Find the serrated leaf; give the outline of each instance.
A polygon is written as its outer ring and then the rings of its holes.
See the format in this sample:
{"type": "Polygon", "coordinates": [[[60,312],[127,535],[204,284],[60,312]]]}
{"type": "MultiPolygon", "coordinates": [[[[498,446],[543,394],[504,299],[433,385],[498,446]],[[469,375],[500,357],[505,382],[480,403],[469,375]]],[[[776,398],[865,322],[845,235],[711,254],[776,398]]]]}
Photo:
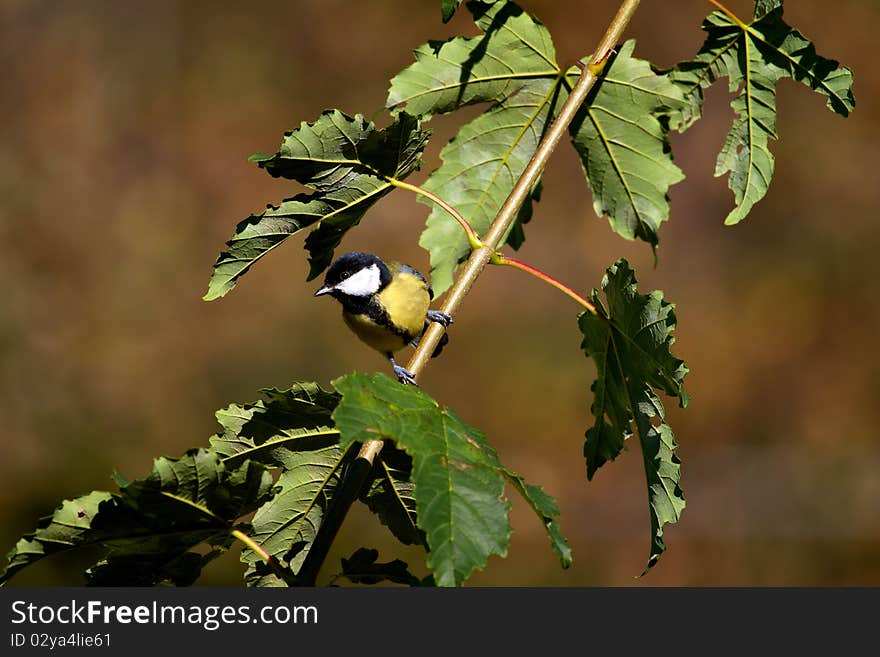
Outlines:
{"type": "MultiPolygon", "coordinates": [[[[250,537],[284,566],[297,573],[307,555],[351,456],[339,444],[339,434],[330,417],[339,400],[338,394],[324,390],[314,383],[296,383],[288,390],[264,390],[267,400],[241,406],[235,405],[218,412],[217,418],[225,431],[211,438],[211,444],[229,463],[251,458],[272,467],[279,466],[283,469],[276,483],[276,495],[259,509],[251,522],[250,537]]],[[[249,586],[286,586],[285,582],[266,566],[262,558],[249,549],[244,549],[240,559],[249,566],[244,579],[249,586]]]]}
{"type": "Polygon", "coordinates": [[[560,513],[555,499],[549,495],[539,486],[529,484],[520,476],[504,468],[503,473],[514,488],[526,501],[542,522],[546,530],[552,546],[558,557],[563,568],[568,568],[572,562],[571,548],[562,533],[556,518],[560,513]]]}
{"type": "Polygon", "coordinates": [[[688,370],[683,361],[673,355],[671,349],[676,321],[673,304],[665,301],[660,290],[646,295],[639,294],[634,273],[623,258],[608,268],[601,285],[607,304],[607,310],[595,289],[592,293],[592,301],[600,314],[596,315],[585,312],[579,316],[579,326],[584,337],[581,347],[596,364],[597,378],[591,388],[595,396],[591,409],[595,419],[594,426],[587,430],[584,449],[588,479],[592,478],[597,468],[616,457],[624,447],[624,443],[634,432],[638,434],[644,458],[652,533],[650,554],[646,571],[655,564],[664,550],[663,525],[677,521],[685,504],[680,485],[680,463],[675,454],[674,435],[664,419],[664,411],[655,389],[677,398],[683,408],[689,400],[682,386],[688,370]]]}
{"type": "Polygon", "coordinates": [[[416,501],[414,494],[414,485],[411,480],[412,458],[392,444],[387,444],[376,458],[368,479],[359,498],[404,545],[425,545],[425,537],[417,522],[416,501]]]}
{"type": "Polygon", "coordinates": [[[342,447],[380,437],[393,440],[412,457],[418,525],[425,531],[429,547],[428,564],[439,586],[461,585],[475,569],[483,568],[491,554],[506,555],[510,531],[508,519],[509,504],[502,498],[504,481],[496,454],[479,431],[465,424],[449,409],[441,409],[438,404],[421,390],[400,384],[383,375],[352,374],[335,380],[332,384],[344,397],[332,415],[340,431],[342,447]]]}
{"type": "Polygon", "coordinates": [[[8,564],[0,575],[0,584],[5,585],[18,571],[50,555],[90,544],[98,544],[96,534],[92,529],[92,521],[97,515],[102,504],[114,506],[114,497],[110,492],[96,491],[71,500],[65,500],[52,515],[39,519],[36,531],[21,538],[7,556],[8,564]]]}
{"type": "MultiPolygon", "coordinates": [[[[431,174],[422,187],[439,195],[465,216],[478,233],[485,232],[536,149],[545,129],[566,95],[551,38],[546,28],[510,1],[490,4],[472,3],[468,5],[484,35],[480,37],[458,37],[441,44],[430,42],[415,50],[416,62],[392,78],[387,106],[426,116],[452,111],[473,103],[492,102],[492,107],[462,128],[441,152],[442,165],[431,174]]],[[[450,287],[455,267],[467,257],[470,247],[460,227],[440,208],[420,197],[421,201],[433,207],[419,243],[431,253],[432,285],[438,295],[450,287]]],[[[511,233],[504,238],[516,249],[523,241],[522,225],[531,215],[531,196],[523,206],[511,233]]]]}
{"type": "Polygon", "coordinates": [[[769,149],[769,141],[776,138],[776,87],[781,79],[789,77],[799,81],[827,98],[827,107],[845,117],[854,109],[855,101],[852,92],[853,77],[850,69],[817,55],[812,43],[784,22],[782,1],[756,1],[754,21],[748,25],[720,11],[713,12],[702,25],[708,37],[693,62],[683,62],[673,76],[689,100],[686,110],[671,117],[674,124],[683,132],[701,115],[704,89],[721,77],[728,76],[731,92],[738,92],[731,104],[735,113],[735,119],[716,162],[715,176],[729,174],[728,184],[734,195],[736,206],[725,219],[726,224],[736,224],[747,216],[753,206],[766,195],[774,171],[774,158],[769,149]]]}
{"type": "Polygon", "coordinates": [[[573,144],[580,157],[582,166],[593,193],[594,210],[600,216],[607,216],[613,229],[627,239],[639,238],[654,246],[658,243],[657,232],[661,223],[669,218],[669,187],[684,179],[684,173],[673,163],[668,137],[668,128],[660,116],[684,108],[684,98],[680,89],[666,76],[653,71],[649,62],[632,57],[636,41],[628,40],[620,49],[607,68],[603,79],[579,111],[569,128],[573,144]]]}
{"type": "Polygon", "coordinates": [[[381,130],[360,115],[350,117],[337,110],[325,112],[315,123],[303,123],[300,128],[287,134],[278,152],[271,157],[259,156],[252,159],[274,176],[293,179],[317,190],[313,195],[299,194],[242,221],[216,261],[205,299],[211,300],[224,296],[250,267],[294,234],[318,224],[306,243],[311,265],[309,281],[318,276],[331,262],[334,250],[346,232],[358,223],[369,208],[392,188],[386,177],[404,178],[419,166],[429,132],[421,129],[417,119],[404,113],[398,114],[391,125],[381,130]]]}
{"type": "Polygon", "coordinates": [[[753,15],[754,19],[759,19],[768,13],[778,8],[782,7],[782,0],[755,0],[755,5],[753,15]]]}
{"type": "Polygon", "coordinates": [[[448,22],[452,17],[457,9],[459,7],[463,0],[441,0],[441,7],[442,19],[444,23],[448,22]]]}
{"type": "Polygon", "coordinates": [[[290,460],[298,452],[304,450],[299,444],[327,438],[338,441],[338,431],[332,422],[331,415],[341,397],[337,393],[325,390],[314,382],[295,382],[286,391],[274,388],[261,390],[266,399],[243,405],[234,404],[216,412],[216,419],[224,430],[210,438],[211,447],[228,463],[238,463],[251,459],[271,467],[291,467],[290,460]]]}
{"type": "Polygon", "coordinates": [[[405,107],[408,113],[428,118],[432,115],[451,111],[473,103],[498,101],[517,91],[526,79],[557,78],[560,69],[555,62],[555,52],[548,30],[512,2],[501,1],[488,5],[474,1],[467,5],[477,25],[486,34],[476,37],[456,37],[444,42],[429,42],[412,51],[417,61],[392,78],[386,106],[398,110],[405,107]]]}
{"type": "Polygon", "coordinates": [[[430,585],[430,583],[421,579],[410,573],[408,565],[399,559],[383,563],[378,562],[378,550],[359,547],[349,558],[341,558],[342,572],[339,576],[344,576],[353,583],[368,584],[375,584],[385,581],[412,586],[419,586],[430,585]]]}
{"type": "MultiPolygon", "coordinates": [[[[534,153],[550,120],[567,95],[557,78],[535,80],[521,86],[516,93],[500,101],[487,111],[463,126],[455,137],[441,151],[442,165],[435,170],[423,184],[424,188],[440,196],[464,215],[479,234],[485,233],[534,153]]],[[[430,253],[432,286],[438,295],[451,286],[455,269],[471,253],[468,240],[459,226],[446,212],[421,196],[419,200],[433,207],[418,243],[430,253]]],[[[512,228],[514,239],[507,235],[503,240],[516,249],[522,244],[524,237],[522,226],[531,216],[533,200],[538,190],[534,190],[524,203],[512,228]]]]}
{"type": "Polygon", "coordinates": [[[149,475],[122,486],[118,494],[97,492],[63,503],[51,517],[42,520],[34,533],[23,538],[9,555],[9,565],[0,578],[3,584],[20,569],[54,553],[88,547],[98,548],[98,561],[89,574],[90,584],[123,585],[136,581],[142,585],[185,583],[198,575],[193,557],[184,556],[199,542],[222,547],[228,546],[233,521],[259,507],[271,493],[271,477],[263,465],[249,461],[234,468],[226,468],[217,454],[205,449],[188,451],[181,459],[157,458],[149,475]]]}

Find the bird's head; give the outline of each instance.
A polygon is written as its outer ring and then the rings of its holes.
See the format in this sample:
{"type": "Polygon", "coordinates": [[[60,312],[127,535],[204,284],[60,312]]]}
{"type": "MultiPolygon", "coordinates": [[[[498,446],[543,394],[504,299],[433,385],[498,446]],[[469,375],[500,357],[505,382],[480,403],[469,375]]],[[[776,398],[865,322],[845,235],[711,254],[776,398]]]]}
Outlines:
{"type": "Polygon", "coordinates": [[[383,261],[375,255],[358,252],[343,254],[328,269],[323,286],[315,292],[315,296],[329,294],[335,298],[342,300],[347,297],[366,298],[376,293],[388,284],[391,280],[391,273],[383,261]]]}

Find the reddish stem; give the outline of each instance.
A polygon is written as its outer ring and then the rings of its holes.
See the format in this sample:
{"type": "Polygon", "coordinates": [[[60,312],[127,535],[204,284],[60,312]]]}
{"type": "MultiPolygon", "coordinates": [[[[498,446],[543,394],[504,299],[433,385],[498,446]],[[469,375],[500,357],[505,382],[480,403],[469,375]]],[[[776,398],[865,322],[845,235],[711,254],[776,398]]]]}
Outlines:
{"type": "Polygon", "coordinates": [[[490,261],[493,264],[509,266],[516,268],[529,274],[555,287],[576,301],[592,314],[599,315],[594,305],[585,298],[563,283],[538,269],[519,260],[496,253],[490,261]]]}
{"type": "Polygon", "coordinates": [[[731,10],[722,4],[717,0],[706,0],[717,8],[724,13],[739,25],[745,27],[746,24],[731,10]]]}

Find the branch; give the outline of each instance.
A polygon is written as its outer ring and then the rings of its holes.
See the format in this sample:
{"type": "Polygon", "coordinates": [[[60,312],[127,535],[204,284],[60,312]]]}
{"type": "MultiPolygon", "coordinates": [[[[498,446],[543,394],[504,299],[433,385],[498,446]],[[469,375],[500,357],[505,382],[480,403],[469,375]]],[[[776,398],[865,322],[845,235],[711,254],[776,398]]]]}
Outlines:
{"type": "MultiPolygon", "coordinates": [[[[501,240],[515,220],[519,210],[545,167],[550,157],[605,66],[615,44],[620,40],[625,29],[639,4],[639,0],[624,0],[577,83],[555,119],[482,240],[483,244],[481,248],[473,250],[461,274],[448,293],[442,311],[454,316],[466,295],[495,252],[501,240]]],[[[419,346],[406,367],[415,377],[424,369],[443,334],[444,328],[433,322],[421,339],[419,346]]]]}
{"type": "MultiPolygon", "coordinates": [[[[450,289],[441,311],[454,316],[472,286],[496,252],[501,240],[515,220],[520,209],[568,127],[598,78],[639,4],[640,0],[624,0],[572,91],[540,143],[528,164],[494,219],[479,247],[473,249],[461,274],[450,289]]],[[[384,445],[380,439],[363,443],[357,457],[358,467],[352,468],[345,478],[345,496],[338,493],[334,497],[336,511],[323,522],[300,572],[300,583],[314,585],[316,575],[347,512],[366,480],[371,466],[384,445]]],[[[431,323],[406,368],[415,376],[425,368],[445,329],[438,324],[431,323]]],[[[430,196],[423,190],[403,183],[396,185],[424,195],[437,203],[458,220],[460,215],[438,197],[430,196]]],[[[458,221],[467,232],[467,221],[458,221]]]]}

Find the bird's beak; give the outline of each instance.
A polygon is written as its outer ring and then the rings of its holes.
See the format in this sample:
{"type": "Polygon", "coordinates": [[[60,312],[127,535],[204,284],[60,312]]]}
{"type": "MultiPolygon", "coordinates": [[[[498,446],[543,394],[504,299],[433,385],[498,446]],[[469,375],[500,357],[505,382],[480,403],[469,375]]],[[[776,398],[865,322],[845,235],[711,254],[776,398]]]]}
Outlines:
{"type": "Polygon", "coordinates": [[[315,292],[314,296],[316,297],[324,295],[332,292],[335,288],[332,286],[324,285],[319,289],[315,292]]]}

